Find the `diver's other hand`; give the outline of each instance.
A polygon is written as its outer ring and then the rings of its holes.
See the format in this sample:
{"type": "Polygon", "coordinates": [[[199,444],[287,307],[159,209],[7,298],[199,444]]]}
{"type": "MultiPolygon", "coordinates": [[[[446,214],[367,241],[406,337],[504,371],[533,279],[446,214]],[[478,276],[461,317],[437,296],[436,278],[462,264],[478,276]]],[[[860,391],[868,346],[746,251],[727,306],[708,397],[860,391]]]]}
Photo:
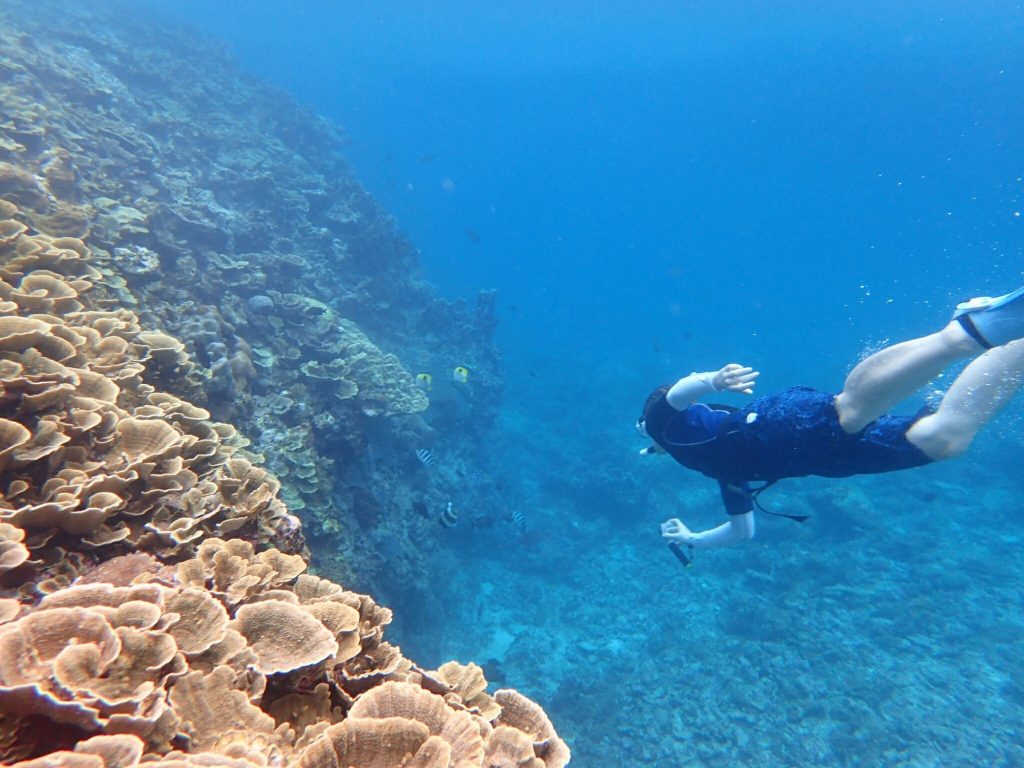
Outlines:
{"type": "Polygon", "coordinates": [[[676,518],[672,518],[661,524],[661,533],[662,537],[670,541],[686,544],[690,544],[691,539],[694,537],[694,533],[680,520],[676,518]]]}
{"type": "Polygon", "coordinates": [[[752,368],[733,363],[726,365],[715,374],[713,384],[717,391],[727,391],[745,394],[753,394],[753,390],[760,373],[752,368]]]}

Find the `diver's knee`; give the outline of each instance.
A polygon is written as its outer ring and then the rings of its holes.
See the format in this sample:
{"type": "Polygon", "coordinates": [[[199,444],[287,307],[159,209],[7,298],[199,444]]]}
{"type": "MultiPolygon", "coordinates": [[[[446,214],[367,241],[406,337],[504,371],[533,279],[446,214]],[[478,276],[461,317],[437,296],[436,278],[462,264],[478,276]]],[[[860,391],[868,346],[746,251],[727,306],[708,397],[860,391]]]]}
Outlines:
{"type": "Polygon", "coordinates": [[[908,430],[906,436],[909,442],[919,448],[926,456],[934,461],[942,461],[958,457],[967,451],[971,444],[975,434],[973,430],[942,422],[933,415],[922,418],[908,430]]]}
{"type": "Polygon", "coordinates": [[[853,434],[863,429],[872,419],[850,402],[850,396],[844,391],[836,396],[834,403],[840,425],[844,432],[848,434],[853,434]]]}

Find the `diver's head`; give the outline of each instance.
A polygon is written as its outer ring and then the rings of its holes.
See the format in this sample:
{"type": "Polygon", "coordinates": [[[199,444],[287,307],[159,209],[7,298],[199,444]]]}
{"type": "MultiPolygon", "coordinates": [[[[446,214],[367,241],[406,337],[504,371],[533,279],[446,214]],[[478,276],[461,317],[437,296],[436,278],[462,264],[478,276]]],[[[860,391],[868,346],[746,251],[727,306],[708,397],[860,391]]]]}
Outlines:
{"type": "Polygon", "coordinates": [[[642,450],[641,454],[659,453],[664,452],[661,442],[661,437],[664,426],[673,411],[666,398],[671,385],[662,385],[651,392],[645,402],[641,415],[636,424],[637,431],[643,436],[653,440],[653,445],[649,448],[642,450]]]}

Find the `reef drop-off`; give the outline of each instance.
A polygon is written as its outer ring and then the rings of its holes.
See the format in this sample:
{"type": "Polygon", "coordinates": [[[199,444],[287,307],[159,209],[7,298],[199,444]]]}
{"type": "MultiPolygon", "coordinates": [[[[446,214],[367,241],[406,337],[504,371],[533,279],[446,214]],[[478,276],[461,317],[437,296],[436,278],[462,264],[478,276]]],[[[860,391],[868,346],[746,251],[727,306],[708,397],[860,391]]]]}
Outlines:
{"type": "Polygon", "coordinates": [[[165,383],[167,389],[235,425],[251,442],[250,449],[280,481],[282,498],[303,521],[320,573],[391,597],[443,611],[425,565],[439,543],[434,522],[411,512],[416,501],[438,510],[451,494],[439,473],[423,476],[414,451],[429,447],[451,466],[470,467],[501,400],[501,362],[491,338],[495,324],[493,292],[481,292],[475,307],[440,299],[418,274],[418,256],[390,218],[359,185],[342,156],[343,139],[334,126],[240,71],[223,49],[191,31],[141,14],[134,5],[11,1],[0,6],[0,196],[18,206],[22,222],[53,237],[84,237],[115,298],[151,327],[179,339],[195,367],[190,379],[165,383]],[[472,386],[454,386],[443,374],[457,364],[472,370],[472,386]],[[415,385],[414,373],[433,373],[438,384],[430,394],[415,385]]]}
{"type": "MultiPolygon", "coordinates": [[[[511,689],[489,694],[480,667],[453,663],[429,671],[417,667],[383,636],[393,614],[370,598],[308,573],[307,538],[339,554],[318,569],[325,575],[423,585],[414,526],[428,524],[406,514],[410,497],[430,495],[409,480],[414,447],[436,443],[439,424],[486,424],[499,395],[501,371],[491,342],[493,296],[483,296],[475,312],[439,300],[414,276],[416,255],[346,169],[331,129],[281,96],[244,81],[222,53],[203,49],[186,32],[155,31],[126,15],[59,4],[11,2],[0,9],[0,583],[0,760],[28,765],[216,765],[561,766],[569,754],[540,707],[511,689]],[[407,368],[455,358],[473,369],[475,386],[435,414],[407,368]],[[383,532],[399,545],[386,562],[371,555],[383,532]]],[[[472,429],[449,452],[473,452],[472,429]]]]}

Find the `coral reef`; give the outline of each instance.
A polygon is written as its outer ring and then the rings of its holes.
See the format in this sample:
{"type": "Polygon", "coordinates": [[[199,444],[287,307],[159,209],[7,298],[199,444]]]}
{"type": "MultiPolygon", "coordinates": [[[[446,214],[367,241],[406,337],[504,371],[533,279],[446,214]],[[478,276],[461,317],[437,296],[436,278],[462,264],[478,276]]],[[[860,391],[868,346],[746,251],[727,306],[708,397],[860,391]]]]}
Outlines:
{"type": "Polygon", "coordinates": [[[445,545],[435,518],[408,514],[414,502],[435,507],[460,490],[500,399],[500,366],[493,346],[494,294],[482,294],[476,310],[438,299],[415,275],[417,255],[345,166],[335,129],[241,74],[226,56],[188,31],[144,25],[112,4],[103,8],[14,0],[0,7],[0,515],[0,761],[22,765],[129,765],[562,766],[569,754],[539,707],[510,689],[490,695],[481,668],[450,663],[433,672],[418,668],[384,637],[392,612],[335,581],[387,586],[444,617],[423,562],[432,548],[445,545]],[[445,454],[443,465],[426,473],[415,454],[426,445],[445,454]],[[439,384],[428,393],[413,380],[418,371],[433,371],[439,384]],[[453,365],[470,367],[471,383],[452,381],[453,365]],[[321,553],[310,575],[306,535],[321,553]]]}
{"type": "MultiPolygon", "coordinates": [[[[188,378],[192,368],[181,346],[165,334],[144,331],[132,311],[100,309],[102,289],[89,252],[81,240],[29,234],[25,225],[10,217],[0,223],[6,235],[0,245],[0,393],[5,418],[0,423],[5,435],[0,468],[6,481],[0,502],[6,578],[18,580],[23,594],[30,588],[45,592],[64,586],[92,561],[127,550],[149,552],[165,558],[191,554],[196,541],[210,535],[231,535],[300,552],[303,545],[297,521],[277,497],[278,482],[236,452],[245,443],[230,425],[210,421],[210,414],[150,384],[159,378],[188,378]]],[[[10,203],[0,203],[13,216],[10,203]]]]}
{"type": "MultiPolygon", "coordinates": [[[[0,229],[0,596],[0,760],[18,766],[232,765],[506,767],[561,768],[570,756],[540,707],[511,689],[489,696],[480,668],[449,663],[436,672],[420,670],[383,636],[393,614],[370,598],[308,573],[300,525],[279,499],[277,479],[243,457],[242,441],[232,427],[210,420],[210,413],[156,387],[156,380],[187,378],[194,372],[182,345],[167,334],[145,330],[133,312],[114,307],[107,284],[82,240],[31,233],[17,218],[3,218],[0,229]]],[[[5,217],[19,215],[11,202],[0,202],[5,217]]],[[[354,332],[339,343],[358,346],[362,338],[354,332]]]]}
{"type": "Polygon", "coordinates": [[[0,625],[0,757],[19,766],[70,765],[80,753],[114,752],[84,765],[137,765],[143,754],[162,756],[145,763],[159,765],[456,766],[505,767],[561,768],[570,756],[539,707],[513,690],[501,690],[481,708],[456,686],[445,685],[395,652],[378,654],[390,613],[369,599],[304,573],[304,560],[272,549],[256,554],[248,541],[207,538],[193,557],[168,570],[152,560],[150,569],[118,574],[121,557],[105,562],[107,582],[78,584],[55,592],[0,625]]]}
{"type": "Polygon", "coordinates": [[[450,464],[468,473],[500,400],[500,364],[493,343],[495,295],[483,293],[475,310],[437,298],[428,284],[416,279],[417,255],[385,212],[363,191],[341,156],[342,139],[336,128],[240,72],[224,51],[185,28],[141,20],[130,6],[11,0],[0,8],[0,196],[18,206],[23,224],[55,236],[88,237],[95,269],[103,277],[110,306],[130,307],[146,325],[170,334],[146,338],[153,361],[151,383],[236,425],[282,483],[282,496],[302,519],[313,546],[323,552],[319,568],[368,587],[417,591],[419,600],[430,599],[430,580],[424,577],[424,551],[439,545],[433,521],[408,514],[411,498],[437,506],[463,493],[453,475],[418,473],[413,451],[426,444],[443,447],[450,464]],[[455,365],[467,365],[473,373],[469,386],[452,386],[445,374],[455,365]],[[439,385],[429,394],[416,387],[412,373],[432,370],[439,385]],[[187,375],[180,375],[173,361],[187,352],[193,361],[187,375]],[[380,541],[392,542],[397,551],[377,552],[380,541]]]}

